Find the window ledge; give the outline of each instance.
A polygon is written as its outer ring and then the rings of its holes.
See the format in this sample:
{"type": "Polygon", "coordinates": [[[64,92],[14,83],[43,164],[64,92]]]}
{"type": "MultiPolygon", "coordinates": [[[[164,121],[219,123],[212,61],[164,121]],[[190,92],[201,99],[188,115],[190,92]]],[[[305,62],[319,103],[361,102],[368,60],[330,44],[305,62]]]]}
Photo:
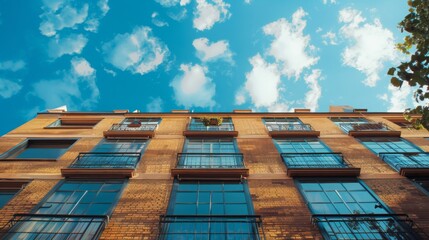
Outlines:
{"type": "Polygon", "coordinates": [[[294,169],[289,168],[288,170],[287,168],[287,175],[290,177],[356,177],[360,175],[360,168],[292,168],[294,169]]]}
{"type": "Polygon", "coordinates": [[[201,131],[185,130],[187,131],[183,131],[183,136],[190,137],[237,137],[238,135],[238,131],[201,131]]]}
{"type": "Polygon", "coordinates": [[[190,169],[176,168],[171,170],[171,176],[176,177],[176,176],[180,179],[201,179],[212,180],[214,179],[219,180],[240,179],[243,177],[249,177],[249,169],[245,168],[225,169],[200,169],[194,168],[190,169]]]}
{"type": "Polygon", "coordinates": [[[274,138],[279,137],[319,137],[320,135],[320,131],[288,131],[284,130],[286,131],[269,131],[269,133],[270,137],[274,138]]]}
{"type": "Polygon", "coordinates": [[[425,177],[429,176],[429,168],[401,168],[399,173],[400,173],[401,176],[410,177],[425,177]]]}
{"type": "Polygon", "coordinates": [[[105,138],[118,138],[122,137],[129,138],[151,138],[155,136],[155,131],[130,131],[112,130],[107,130],[109,131],[104,131],[103,134],[105,138]]]}
{"type": "Polygon", "coordinates": [[[400,137],[401,133],[401,131],[382,131],[372,130],[370,131],[349,131],[348,134],[349,136],[356,137],[400,137]]]}
{"type": "Polygon", "coordinates": [[[89,168],[91,169],[85,168],[64,168],[66,169],[61,169],[61,173],[63,177],[69,178],[80,179],[100,179],[104,178],[109,179],[115,179],[132,178],[134,175],[135,170],[133,169],[111,169],[89,168]]]}

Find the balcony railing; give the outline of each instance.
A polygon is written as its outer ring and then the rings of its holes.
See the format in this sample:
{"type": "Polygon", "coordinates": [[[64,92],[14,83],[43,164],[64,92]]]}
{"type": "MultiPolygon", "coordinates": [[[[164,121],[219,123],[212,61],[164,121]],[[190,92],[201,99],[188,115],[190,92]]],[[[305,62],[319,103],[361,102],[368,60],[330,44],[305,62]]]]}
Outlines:
{"type": "Polygon", "coordinates": [[[220,215],[161,215],[160,218],[158,240],[173,239],[237,239],[260,240],[264,240],[265,236],[261,217],[258,215],[228,215],[224,216],[220,215]]]}
{"type": "Polygon", "coordinates": [[[281,156],[283,160],[287,166],[287,168],[347,168],[351,166],[349,163],[347,163],[342,154],[333,152],[326,153],[282,153],[281,156]]]}
{"type": "Polygon", "coordinates": [[[428,239],[426,235],[409,219],[407,215],[395,214],[358,214],[345,215],[323,214],[321,215],[313,215],[312,222],[318,226],[325,239],[374,239],[378,240],[393,239],[413,240],[418,239],[428,239]]]}
{"type": "Polygon", "coordinates": [[[188,123],[187,130],[190,131],[234,131],[234,124],[232,123],[224,123],[218,126],[205,126],[204,124],[200,123],[190,123],[189,125],[188,123]]]}
{"type": "Polygon", "coordinates": [[[403,168],[429,168],[429,153],[427,152],[406,152],[400,153],[384,152],[380,152],[379,155],[383,161],[387,163],[392,167],[398,171],[399,171],[403,168]]]}
{"type": "Polygon", "coordinates": [[[3,239],[98,239],[105,227],[108,221],[108,217],[104,215],[61,215],[39,214],[15,214],[12,220],[10,220],[8,224],[4,226],[0,233],[0,238],[3,239]]]}
{"type": "Polygon", "coordinates": [[[296,124],[289,123],[287,124],[282,124],[266,123],[265,126],[267,127],[268,131],[314,131],[310,124],[302,124],[304,123],[296,124]]]}
{"type": "Polygon", "coordinates": [[[109,131],[155,131],[158,125],[159,124],[113,124],[109,131]]]}
{"type": "Polygon", "coordinates": [[[125,169],[134,169],[139,161],[141,157],[141,153],[137,152],[132,153],[126,152],[83,152],[85,153],[80,153],[73,163],[68,168],[86,168],[84,169],[93,168],[111,168],[116,169],[114,168],[125,169]]]}
{"type": "Polygon", "coordinates": [[[177,168],[188,169],[225,169],[244,168],[243,155],[242,153],[177,153],[177,168]]]}
{"type": "Polygon", "coordinates": [[[348,133],[350,131],[389,131],[391,130],[387,125],[383,123],[370,122],[366,122],[364,123],[340,123],[339,125],[344,131],[348,133]]]}

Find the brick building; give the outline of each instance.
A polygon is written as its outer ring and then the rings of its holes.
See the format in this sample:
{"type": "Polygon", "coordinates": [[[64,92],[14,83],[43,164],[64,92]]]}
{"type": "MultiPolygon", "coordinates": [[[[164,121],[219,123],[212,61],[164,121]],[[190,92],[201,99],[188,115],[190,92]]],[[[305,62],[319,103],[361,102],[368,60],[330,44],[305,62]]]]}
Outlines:
{"type": "Polygon", "coordinates": [[[54,110],[43,113],[0,138],[0,213],[1,237],[8,239],[324,239],[427,239],[429,231],[429,132],[409,128],[400,113],[374,113],[346,106],[337,106],[324,113],[313,113],[303,109],[290,113],[254,113],[246,110],[218,113],[191,113],[187,111],[173,111],[169,113],[130,113],[126,111],[100,112],[69,112],[54,110]]]}

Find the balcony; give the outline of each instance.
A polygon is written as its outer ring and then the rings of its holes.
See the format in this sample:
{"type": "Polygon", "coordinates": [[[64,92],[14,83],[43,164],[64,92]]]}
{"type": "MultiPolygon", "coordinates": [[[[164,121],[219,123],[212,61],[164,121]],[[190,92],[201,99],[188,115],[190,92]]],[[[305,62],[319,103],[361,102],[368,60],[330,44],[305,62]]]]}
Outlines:
{"type": "Polygon", "coordinates": [[[145,124],[139,123],[135,124],[131,123],[132,124],[113,124],[111,128],[108,130],[103,132],[104,137],[107,138],[150,138],[154,137],[158,124],[145,124]]]}
{"type": "Polygon", "coordinates": [[[134,153],[106,152],[88,152],[84,153],[80,153],[73,163],[67,168],[61,170],[62,176],[66,177],[75,178],[128,178],[132,177],[135,169],[141,157],[141,153],[138,152],[134,153]]]}
{"type": "Polygon", "coordinates": [[[284,123],[280,124],[276,123],[266,123],[265,125],[268,131],[270,136],[274,138],[277,137],[318,137],[320,134],[320,132],[313,129],[310,124],[296,123],[284,123]]]}
{"type": "Polygon", "coordinates": [[[224,216],[220,215],[161,215],[160,218],[158,240],[173,239],[233,239],[264,240],[265,236],[261,217],[258,215],[228,215],[224,216]]]}
{"type": "Polygon", "coordinates": [[[183,133],[184,136],[189,137],[237,137],[238,135],[238,131],[235,131],[234,124],[231,122],[222,123],[221,125],[217,126],[206,126],[200,122],[192,122],[188,124],[186,129],[183,133]]]}
{"type": "Polygon", "coordinates": [[[379,122],[380,123],[372,122],[363,122],[361,123],[351,122],[349,123],[339,123],[340,128],[351,136],[356,137],[368,137],[372,136],[383,137],[400,137],[401,132],[399,131],[394,131],[387,126],[386,124],[379,122]]]}
{"type": "Polygon", "coordinates": [[[401,214],[357,214],[344,215],[325,214],[321,215],[312,215],[312,223],[318,226],[325,240],[326,239],[375,239],[379,240],[390,239],[405,239],[409,240],[426,239],[429,237],[420,230],[407,215],[401,214]]]}
{"type": "Polygon", "coordinates": [[[400,173],[400,175],[408,177],[424,177],[428,176],[429,172],[429,152],[413,152],[397,153],[383,152],[379,154],[380,158],[385,162],[389,164],[389,165],[400,173]]]}
{"type": "Polygon", "coordinates": [[[344,157],[341,153],[282,153],[281,156],[287,167],[287,175],[291,177],[321,177],[330,176],[335,177],[339,176],[344,177],[355,177],[360,175],[360,168],[356,168],[346,161],[344,157]]]}
{"type": "Polygon", "coordinates": [[[171,170],[172,176],[176,176],[181,179],[220,179],[218,178],[227,179],[240,179],[248,176],[249,170],[245,167],[243,159],[243,154],[239,153],[177,153],[177,163],[175,168],[171,170]]]}
{"type": "Polygon", "coordinates": [[[0,239],[98,239],[105,227],[108,221],[108,217],[103,215],[60,215],[38,214],[15,214],[13,218],[0,230],[0,239]]]}

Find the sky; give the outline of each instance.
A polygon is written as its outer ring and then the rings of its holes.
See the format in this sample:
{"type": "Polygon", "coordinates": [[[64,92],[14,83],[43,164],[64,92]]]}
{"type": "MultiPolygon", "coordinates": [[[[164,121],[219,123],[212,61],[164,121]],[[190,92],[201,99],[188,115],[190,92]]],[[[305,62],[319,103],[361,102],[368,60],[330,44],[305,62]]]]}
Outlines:
{"type": "Polygon", "coordinates": [[[66,0],[0,0],[0,106],[3,110],[0,131],[0,136],[48,109],[66,105],[69,111],[111,111],[115,109],[139,110],[143,112],[167,112],[173,109],[186,109],[196,112],[229,112],[235,109],[250,109],[261,112],[289,112],[296,108],[307,108],[317,112],[327,112],[330,105],[350,105],[356,108],[366,108],[370,111],[400,111],[413,106],[413,89],[404,85],[400,90],[391,86],[387,70],[407,58],[394,47],[404,36],[396,26],[408,12],[407,0],[157,0],[94,0],[88,1],[66,0]]]}

